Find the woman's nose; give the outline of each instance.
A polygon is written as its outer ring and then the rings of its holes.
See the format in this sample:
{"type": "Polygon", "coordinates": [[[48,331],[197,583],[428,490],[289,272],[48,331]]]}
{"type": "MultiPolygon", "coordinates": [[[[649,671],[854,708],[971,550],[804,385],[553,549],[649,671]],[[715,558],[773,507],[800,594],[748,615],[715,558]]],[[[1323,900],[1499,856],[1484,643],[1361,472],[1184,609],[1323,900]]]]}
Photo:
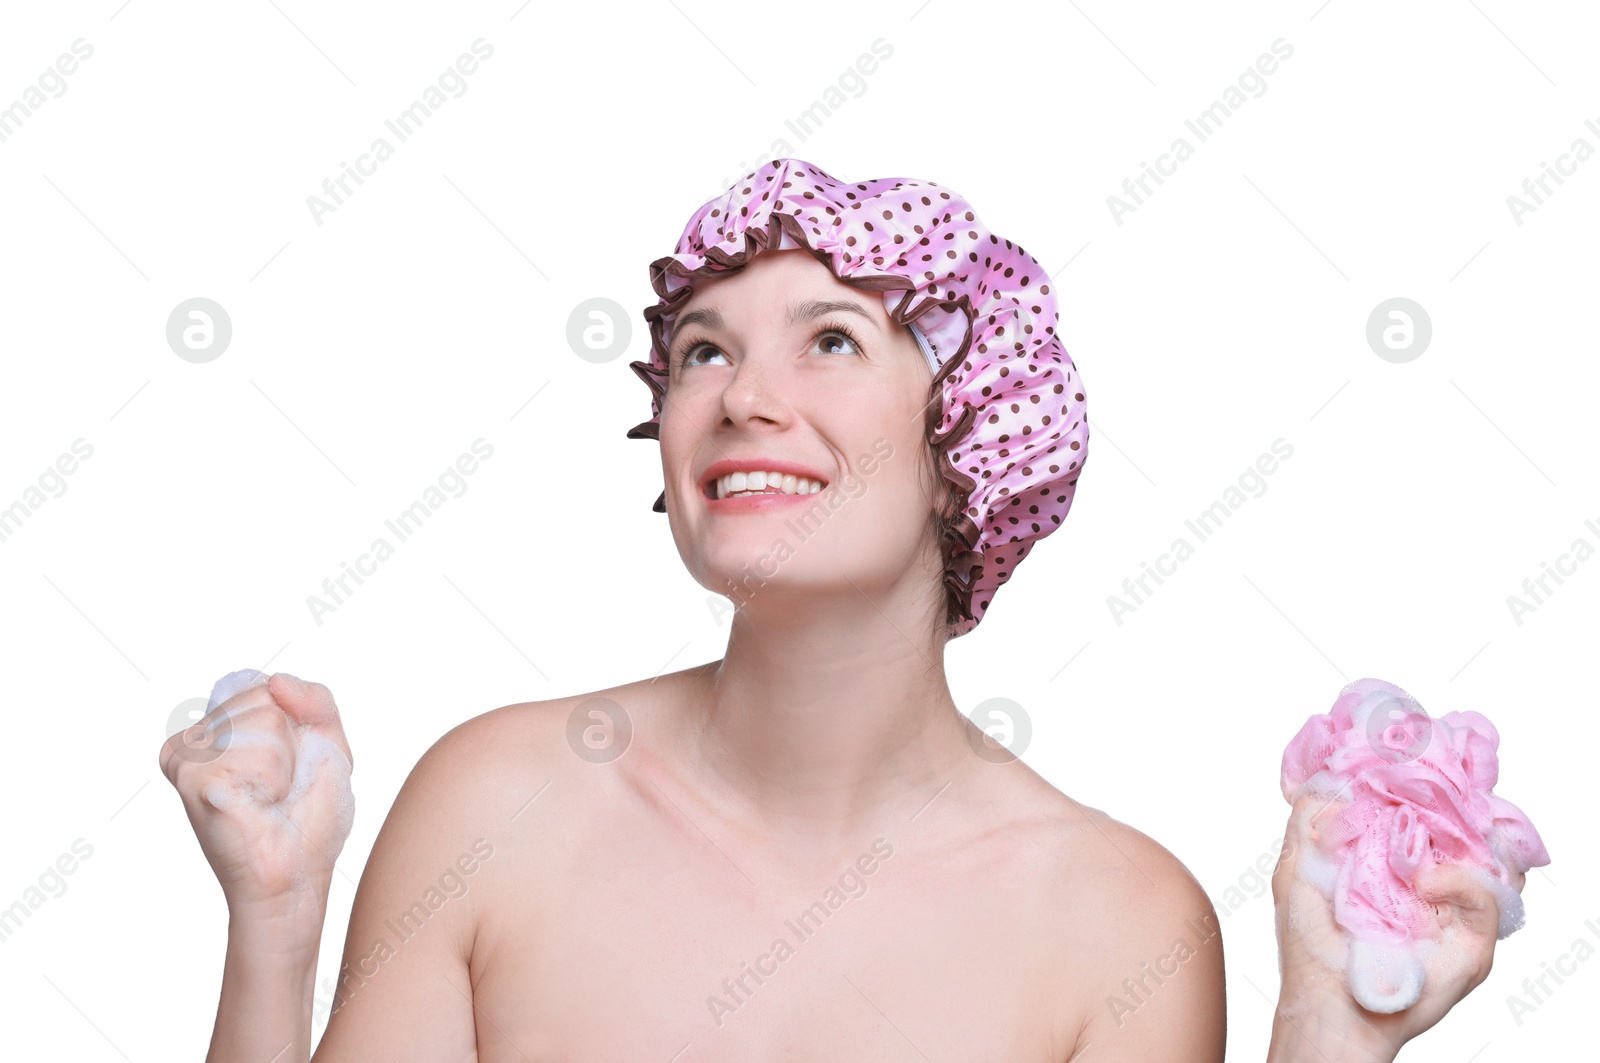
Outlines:
{"type": "Polygon", "coordinates": [[[759,352],[751,352],[739,362],[722,393],[722,404],[727,414],[737,422],[756,417],[771,421],[781,421],[787,417],[791,407],[793,382],[786,379],[782,370],[773,364],[774,358],[765,357],[759,352]]]}

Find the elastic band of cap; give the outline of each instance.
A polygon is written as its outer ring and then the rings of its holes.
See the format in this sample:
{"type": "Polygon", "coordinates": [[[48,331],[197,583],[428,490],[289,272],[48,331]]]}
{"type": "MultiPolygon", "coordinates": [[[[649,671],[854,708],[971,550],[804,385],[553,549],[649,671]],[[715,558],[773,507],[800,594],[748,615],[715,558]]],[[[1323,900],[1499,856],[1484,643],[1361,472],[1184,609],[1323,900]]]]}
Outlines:
{"type": "Polygon", "coordinates": [[[940,364],[929,341],[915,323],[909,323],[908,328],[925,356],[935,374],[940,370],[940,364]]]}

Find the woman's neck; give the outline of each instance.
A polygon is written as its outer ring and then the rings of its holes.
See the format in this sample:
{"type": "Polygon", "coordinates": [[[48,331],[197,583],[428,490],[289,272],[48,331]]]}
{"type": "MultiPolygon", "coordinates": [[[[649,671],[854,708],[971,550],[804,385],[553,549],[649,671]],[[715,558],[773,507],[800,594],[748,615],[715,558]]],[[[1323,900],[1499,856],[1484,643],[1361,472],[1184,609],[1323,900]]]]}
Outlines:
{"type": "Polygon", "coordinates": [[[897,606],[892,594],[871,602],[863,593],[853,601],[799,604],[769,599],[749,602],[736,613],[724,659],[695,670],[685,736],[700,780],[730,813],[768,834],[810,847],[858,844],[857,835],[883,820],[885,814],[909,808],[908,817],[977,759],[967,741],[968,727],[952,700],[944,672],[942,639],[925,631],[921,603],[909,601],[897,606]]]}

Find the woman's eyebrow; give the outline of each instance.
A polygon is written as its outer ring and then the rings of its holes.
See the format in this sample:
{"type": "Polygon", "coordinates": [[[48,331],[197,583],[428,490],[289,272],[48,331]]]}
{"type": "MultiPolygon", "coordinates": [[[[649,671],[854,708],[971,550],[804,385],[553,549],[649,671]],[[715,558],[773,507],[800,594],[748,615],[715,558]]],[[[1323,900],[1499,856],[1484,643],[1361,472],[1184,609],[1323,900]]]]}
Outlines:
{"type": "Polygon", "coordinates": [[[682,315],[676,322],[675,331],[680,331],[688,325],[699,324],[709,329],[720,330],[724,328],[724,322],[721,313],[713,308],[702,308],[690,311],[682,315]]]}
{"type": "MultiPolygon", "coordinates": [[[[872,317],[858,304],[848,301],[826,300],[808,300],[795,304],[791,304],[788,309],[788,323],[792,325],[807,322],[832,313],[853,313],[874,324],[872,317]]],[[[678,331],[691,324],[699,324],[709,329],[720,330],[725,328],[725,322],[719,311],[714,308],[698,308],[683,314],[675,324],[678,331]]]]}
{"type": "Polygon", "coordinates": [[[856,314],[871,323],[873,318],[856,303],[848,301],[809,300],[796,304],[791,304],[788,313],[788,321],[791,325],[813,320],[831,313],[839,312],[856,314]]]}

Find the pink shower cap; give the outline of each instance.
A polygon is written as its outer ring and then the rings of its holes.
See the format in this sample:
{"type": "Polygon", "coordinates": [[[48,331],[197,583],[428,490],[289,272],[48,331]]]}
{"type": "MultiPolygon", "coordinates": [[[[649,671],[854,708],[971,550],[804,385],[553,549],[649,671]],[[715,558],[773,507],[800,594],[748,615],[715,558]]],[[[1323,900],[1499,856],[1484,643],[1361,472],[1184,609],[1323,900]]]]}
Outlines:
{"type": "MultiPolygon", "coordinates": [[[[933,182],[900,177],[845,183],[800,159],[782,158],[758,168],[692,214],[672,254],[651,262],[650,277],[659,302],[644,309],[652,343],[649,361],[629,364],[652,391],[652,417],[628,431],[628,438],[658,439],[673,321],[691,296],[697,278],[735,273],[764,249],[804,248],[844,284],[882,294],[890,321],[907,326],[936,371],[931,386],[943,413],[927,435],[942,475],[965,500],[942,545],[946,562],[945,585],[957,601],[959,617],[948,627],[950,638],[967,633],[981,620],[994,594],[1038,541],[1058,527],[1069,510],[1087,450],[1088,434],[1084,388],[1057,333],[1059,314],[1051,282],[1039,262],[1015,243],[988,231],[964,197],[933,182]]],[[[665,513],[665,490],[652,508],[665,513]]]]}

